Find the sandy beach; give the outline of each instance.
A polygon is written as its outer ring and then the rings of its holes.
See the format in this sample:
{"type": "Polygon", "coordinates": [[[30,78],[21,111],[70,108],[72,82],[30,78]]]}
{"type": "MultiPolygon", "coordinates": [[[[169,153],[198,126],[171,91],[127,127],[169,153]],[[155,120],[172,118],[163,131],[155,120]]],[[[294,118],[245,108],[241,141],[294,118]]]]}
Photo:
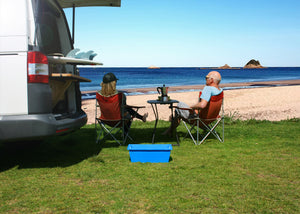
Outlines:
{"type": "MultiPolygon", "coordinates": [[[[247,88],[224,90],[224,105],[225,115],[243,120],[250,119],[277,121],[294,118],[300,118],[300,80],[291,80],[287,81],[281,81],[246,83],[220,84],[222,88],[235,87],[260,86],[257,88],[247,88]]],[[[190,89],[200,90],[205,86],[201,85],[197,86],[181,86],[168,88],[170,92],[169,94],[170,98],[183,102],[189,105],[196,104],[199,91],[183,92],[176,92],[180,90],[192,90],[190,89]]],[[[127,96],[127,105],[146,106],[138,111],[142,114],[149,112],[148,122],[155,119],[151,105],[147,103],[147,100],[153,100],[157,99],[158,94],[146,94],[142,95],[127,96]]],[[[95,100],[82,100],[82,109],[88,114],[88,124],[94,123],[95,107],[95,100]]],[[[159,119],[164,120],[168,120],[171,112],[167,105],[158,105],[159,119]]],[[[128,92],[140,92],[144,93],[148,91],[155,91],[155,89],[148,88],[146,89],[129,89],[128,92]]]]}

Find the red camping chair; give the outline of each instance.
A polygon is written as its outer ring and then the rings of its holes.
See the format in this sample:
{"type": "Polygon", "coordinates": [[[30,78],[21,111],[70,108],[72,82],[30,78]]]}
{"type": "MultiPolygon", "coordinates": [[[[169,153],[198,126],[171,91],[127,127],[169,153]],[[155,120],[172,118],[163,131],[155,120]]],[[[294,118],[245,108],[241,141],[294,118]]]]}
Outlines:
{"type": "MultiPolygon", "coordinates": [[[[190,111],[190,115],[194,115],[194,117],[187,119],[183,119],[183,122],[188,132],[186,136],[189,134],[195,144],[195,145],[199,145],[204,142],[205,139],[211,134],[217,138],[220,142],[224,142],[224,112],[223,103],[224,93],[222,92],[218,95],[212,96],[206,107],[203,110],[197,109],[194,110],[190,108],[179,108],[177,109],[188,110],[190,111]],[[222,121],[222,133],[221,137],[216,131],[216,128],[222,121]],[[207,132],[204,136],[200,134],[199,128],[207,132]],[[196,128],[196,141],[194,138],[192,131],[196,128]],[[190,129],[188,126],[189,123],[190,129]]],[[[202,92],[199,92],[199,100],[200,98],[202,92]]]]}
{"type": "Polygon", "coordinates": [[[125,144],[128,137],[132,140],[132,139],[129,135],[130,128],[134,115],[131,115],[127,112],[125,110],[126,107],[129,107],[133,109],[137,112],[139,108],[144,108],[144,106],[133,106],[123,105],[123,93],[119,92],[118,94],[108,97],[105,97],[96,92],[96,100],[95,121],[96,139],[96,143],[103,140],[107,136],[111,136],[115,141],[121,145],[120,141],[117,138],[117,134],[121,132],[122,138],[122,143],[125,144]],[[97,108],[101,109],[100,110],[100,116],[98,116],[97,108]]]}

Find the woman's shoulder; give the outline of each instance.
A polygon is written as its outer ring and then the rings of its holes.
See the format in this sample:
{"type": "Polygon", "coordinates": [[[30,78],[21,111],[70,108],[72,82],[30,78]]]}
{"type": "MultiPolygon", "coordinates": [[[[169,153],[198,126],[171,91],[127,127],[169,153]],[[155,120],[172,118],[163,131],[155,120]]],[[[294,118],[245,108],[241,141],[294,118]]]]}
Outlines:
{"type": "Polygon", "coordinates": [[[118,94],[122,92],[120,92],[116,91],[115,93],[106,95],[102,94],[102,92],[101,91],[97,91],[98,94],[104,97],[110,97],[118,94]]]}

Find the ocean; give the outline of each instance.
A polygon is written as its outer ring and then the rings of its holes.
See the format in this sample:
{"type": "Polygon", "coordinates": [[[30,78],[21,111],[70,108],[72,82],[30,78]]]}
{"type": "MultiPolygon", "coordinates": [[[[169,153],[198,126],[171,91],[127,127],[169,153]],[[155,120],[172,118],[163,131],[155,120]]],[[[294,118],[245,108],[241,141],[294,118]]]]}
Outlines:
{"type": "MultiPolygon", "coordinates": [[[[241,68],[227,69],[199,68],[200,67],[165,67],[157,69],[151,69],[144,67],[116,67],[112,68],[104,67],[79,67],[80,76],[90,79],[92,82],[84,82],[80,83],[80,88],[82,92],[100,90],[103,75],[110,72],[114,73],[118,79],[117,88],[120,90],[139,88],[155,88],[163,85],[164,84],[169,87],[187,85],[205,85],[205,77],[207,73],[213,70],[219,71],[222,76],[222,83],[256,82],[263,81],[268,81],[289,80],[300,79],[300,67],[271,67],[260,69],[245,69],[241,68]]],[[[95,93],[83,93],[83,99],[90,99],[95,97],[95,93]]],[[[134,95],[137,93],[127,94],[128,95],[134,95]]],[[[155,91],[146,93],[157,93],[155,91]]]]}

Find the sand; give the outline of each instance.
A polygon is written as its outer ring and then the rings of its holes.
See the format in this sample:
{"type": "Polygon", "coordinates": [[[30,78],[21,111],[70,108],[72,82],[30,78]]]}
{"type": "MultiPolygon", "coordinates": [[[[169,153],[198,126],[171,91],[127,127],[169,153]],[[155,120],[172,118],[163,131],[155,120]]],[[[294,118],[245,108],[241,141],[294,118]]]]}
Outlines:
{"type": "MultiPolygon", "coordinates": [[[[294,118],[300,118],[300,80],[294,80],[292,81],[275,81],[271,82],[249,83],[223,84],[222,87],[253,86],[261,86],[258,88],[224,90],[224,105],[225,115],[242,120],[251,119],[277,121],[294,118]]],[[[175,92],[181,89],[202,89],[204,86],[182,86],[180,87],[175,87],[169,88],[170,93],[169,94],[170,98],[183,102],[189,105],[194,105],[197,101],[199,91],[185,92],[175,92]]],[[[147,112],[149,113],[147,120],[152,122],[155,118],[151,105],[147,103],[147,100],[153,100],[157,99],[158,94],[146,94],[144,95],[127,96],[127,105],[145,106],[145,108],[140,109],[139,113],[143,114],[147,112]]],[[[82,105],[83,110],[88,114],[88,124],[94,123],[95,107],[95,100],[83,100],[82,105]]],[[[159,119],[164,120],[168,120],[171,112],[167,105],[158,105],[159,119]]],[[[153,91],[153,89],[132,89],[131,91],[138,91],[140,92],[153,91]]]]}

